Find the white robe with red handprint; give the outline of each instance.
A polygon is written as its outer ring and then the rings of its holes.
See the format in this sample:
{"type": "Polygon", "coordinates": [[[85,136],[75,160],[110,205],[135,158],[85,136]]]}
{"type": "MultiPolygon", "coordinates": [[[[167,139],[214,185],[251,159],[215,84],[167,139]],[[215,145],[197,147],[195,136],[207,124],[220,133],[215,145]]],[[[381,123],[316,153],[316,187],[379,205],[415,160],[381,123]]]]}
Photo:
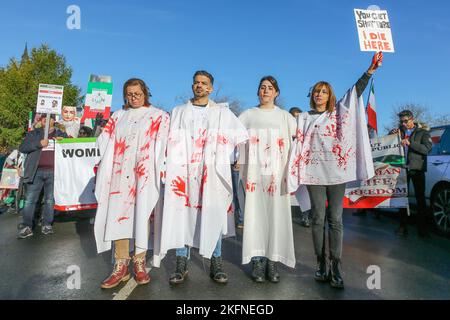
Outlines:
{"type": "Polygon", "coordinates": [[[230,165],[230,157],[234,151],[235,146],[247,140],[247,132],[235,115],[225,106],[216,103],[210,100],[206,107],[206,116],[202,122],[191,102],[175,108],[172,112],[169,138],[167,150],[167,165],[164,209],[161,242],[161,259],[169,249],[182,248],[186,245],[199,248],[200,255],[210,258],[219,239],[223,235],[231,236],[235,234],[234,219],[231,208],[233,198],[230,165]]]}
{"type": "Polygon", "coordinates": [[[358,99],[355,85],[353,86],[337,104],[333,113],[325,112],[318,116],[312,116],[307,112],[302,113],[298,116],[296,138],[290,155],[289,168],[289,192],[295,192],[300,185],[332,185],[369,179],[374,176],[374,170],[370,142],[367,129],[367,123],[363,105],[362,96],[358,99]]]}
{"type": "Polygon", "coordinates": [[[154,248],[154,254],[158,255],[160,234],[161,214],[157,209],[161,208],[162,193],[160,197],[161,183],[161,174],[164,168],[165,153],[170,122],[169,114],[159,109],[152,106],[115,111],[97,141],[101,158],[97,173],[95,193],[98,201],[98,206],[94,229],[98,253],[111,249],[111,241],[122,239],[135,239],[136,254],[145,251],[149,248],[149,235],[152,231],[150,242],[154,248]],[[150,224],[150,215],[154,213],[153,220],[154,224],[150,224]]]}
{"type": "Polygon", "coordinates": [[[276,106],[270,110],[255,108],[246,111],[238,117],[249,131],[249,141],[245,146],[240,148],[240,156],[242,184],[245,188],[245,206],[242,202],[239,208],[244,209],[244,227],[242,257],[242,264],[250,263],[252,257],[264,256],[273,261],[280,262],[294,269],[296,263],[294,246],[291,211],[290,195],[287,191],[287,169],[289,153],[296,127],[295,118],[286,111],[276,106]]]}

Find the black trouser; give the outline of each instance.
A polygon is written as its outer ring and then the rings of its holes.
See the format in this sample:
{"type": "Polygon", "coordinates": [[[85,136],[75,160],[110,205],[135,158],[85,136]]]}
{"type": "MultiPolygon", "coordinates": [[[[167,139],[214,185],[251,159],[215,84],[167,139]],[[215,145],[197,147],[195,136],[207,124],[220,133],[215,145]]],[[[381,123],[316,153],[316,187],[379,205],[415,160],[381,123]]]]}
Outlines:
{"type": "Polygon", "coordinates": [[[328,222],[328,228],[330,258],[340,260],[342,255],[343,227],[342,219],[343,207],[342,202],[345,192],[346,183],[342,184],[334,185],[308,185],[307,188],[311,202],[312,222],[312,233],[315,252],[317,256],[325,256],[325,222],[328,222]],[[328,199],[328,209],[326,206],[326,202],[328,199]]]}
{"type": "MultiPolygon", "coordinates": [[[[407,170],[407,185],[409,186],[411,180],[413,185],[415,195],[417,202],[417,216],[416,214],[417,222],[417,226],[419,231],[427,231],[427,221],[426,223],[427,215],[427,210],[425,198],[425,172],[417,170],[407,170]]],[[[402,227],[406,227],[408,218],[406,209],[402,208],[400,211],[400,224],[402,227]]]]}

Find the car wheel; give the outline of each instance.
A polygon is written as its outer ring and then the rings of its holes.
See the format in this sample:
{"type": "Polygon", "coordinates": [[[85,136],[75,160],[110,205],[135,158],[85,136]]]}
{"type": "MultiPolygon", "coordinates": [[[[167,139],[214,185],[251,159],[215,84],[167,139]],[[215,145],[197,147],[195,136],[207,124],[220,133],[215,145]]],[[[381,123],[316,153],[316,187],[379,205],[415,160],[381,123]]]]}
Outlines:
{"type": "Polygon", "coordinates": [[[433,220],[436,227],[438,231],[447,235],[450,235],[450,186],[446,185],[438,188],[431,198],[431,205],[433,216],[433,220]]]}

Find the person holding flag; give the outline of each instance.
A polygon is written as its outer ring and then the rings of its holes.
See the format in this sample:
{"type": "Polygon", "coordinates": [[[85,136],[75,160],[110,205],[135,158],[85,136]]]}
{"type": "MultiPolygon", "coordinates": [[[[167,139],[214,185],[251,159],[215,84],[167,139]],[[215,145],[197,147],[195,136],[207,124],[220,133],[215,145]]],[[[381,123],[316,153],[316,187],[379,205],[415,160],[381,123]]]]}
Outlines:
{"type": "Polygon", "coordinates": [[[312,219],[312,232],[314,247],[318,265],[314,278],[323,282],[330,281],[330,286],[343,289],[344,285],[340,269],[342,251],[343,233],[342,215],[343,209],[343,199],[347,182],[359,180],[366,180],[374,176],[374,170],[369,139],[361,95],[366,87],[371,76],[381,64],[383,55],[380,51],[374,55],[369,68],[341,100],[337,101],[331,85],[327,82],[321,81],[315,84],[310,93],[310,101],[311,111],[302,113],[297,119],[297,130],[290,156],[289,164],[288,191],[295,192],[301,184],[307,186],[311,203],[312,219]],[[329,226],[329,234],[330,268],[327,275],[327,264],[325,252],[325,220],[329,226]]]}

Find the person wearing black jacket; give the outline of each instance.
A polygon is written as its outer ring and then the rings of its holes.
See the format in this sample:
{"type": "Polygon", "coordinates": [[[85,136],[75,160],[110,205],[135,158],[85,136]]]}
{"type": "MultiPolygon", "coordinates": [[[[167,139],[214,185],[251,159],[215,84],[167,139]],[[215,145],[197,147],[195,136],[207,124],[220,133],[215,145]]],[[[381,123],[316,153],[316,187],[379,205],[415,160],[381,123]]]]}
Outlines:
{"type": "MultiPolygon", "coordinates": [[[[427,209],[425,199],[425,173],[427,170],[427,155],[432,147],[432,141],[428,131],[418,127],[414,120],[413,113],[409,110],[404,110],[398,113],[400,128],[391,130],[389,134],[395,134],[400,132],[402,139],[402,144],[405,149],[406,160],[407,178],[408,187],[410,181],[412,181],[417,202],[417,221],[418,235],[421,237],[429,237],[429,233],[426,220],[426,216],[427,209]]],[[[400,225],[396,232],[399,235],[405,236],[408,234],[407,225],[407,213],[406,209],[400,209],[400,225]]]]}
{"type": "Polygon", "coordinates": [[[67,134],[54,127],[54,116],[51,115],[48,139],[44,139],[44,134],[46,119],[46,115],[42,114],[40,121],[41,127],[29,132],[19,148],[19,151],[27,155],[24,166],[23,182],[27,185],[26,190],[25,205],[23,209],[23,227],[19,231],[18,238],[23,239],[33,235],[33,218],[36,207],[42,188],[44,188],[44,203],[42,231],[43,234],[52,234],[53,230],[52,226],[54,215],[54,194],[53,190],[54,180],[54,145],[55,139],[68,138],[67,134]]]}

